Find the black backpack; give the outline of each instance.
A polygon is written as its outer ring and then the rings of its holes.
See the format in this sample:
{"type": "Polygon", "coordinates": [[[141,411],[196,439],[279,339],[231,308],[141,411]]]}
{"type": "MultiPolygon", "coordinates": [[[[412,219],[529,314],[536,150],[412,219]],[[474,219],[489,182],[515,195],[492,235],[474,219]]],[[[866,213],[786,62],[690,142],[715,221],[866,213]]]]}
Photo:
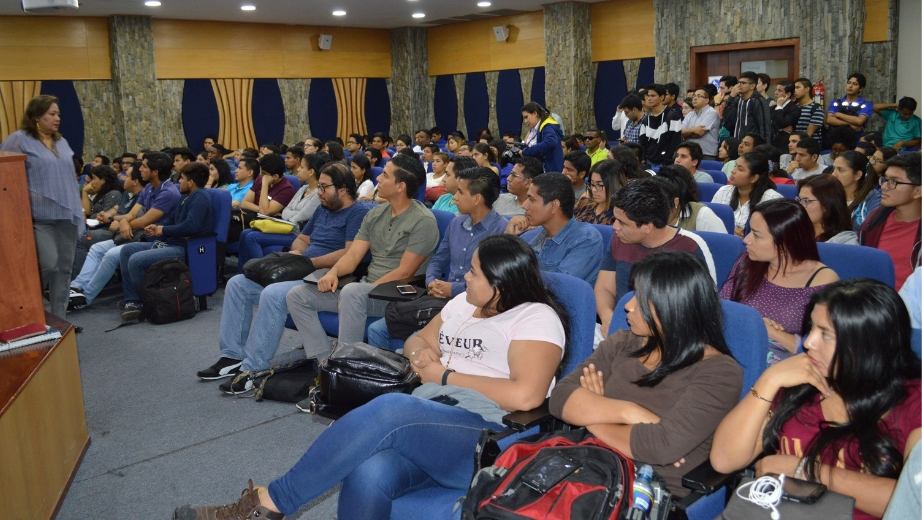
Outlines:
{"type": "Polygon", "coordinates": [[[142,287],[141,294],[143,305],[143,316],[153,324],[164,324],[191,318],[196,315],[197,309],[192,287],[191,273],[186,264],[177,259],[166,259],[154,263],[147,271],[142,287]]]}

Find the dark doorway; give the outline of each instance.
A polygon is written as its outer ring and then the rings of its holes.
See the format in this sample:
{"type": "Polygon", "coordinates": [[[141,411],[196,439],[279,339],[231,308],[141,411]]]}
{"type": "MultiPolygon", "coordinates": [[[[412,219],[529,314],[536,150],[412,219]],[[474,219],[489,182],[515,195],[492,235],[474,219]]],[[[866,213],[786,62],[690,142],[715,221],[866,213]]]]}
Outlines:
{"type": "Polygon", "coordinates": [[[711,77],[729,75],[738,76],[745,70],[767,73],[772,79],[773,85],[782,80],[793,80],[800,76],[799,57],[800,43],[798,38],[788,39],[708,46],[690,47],[690,76],[691,84],[697,86],[707,84],[711,77]]]}

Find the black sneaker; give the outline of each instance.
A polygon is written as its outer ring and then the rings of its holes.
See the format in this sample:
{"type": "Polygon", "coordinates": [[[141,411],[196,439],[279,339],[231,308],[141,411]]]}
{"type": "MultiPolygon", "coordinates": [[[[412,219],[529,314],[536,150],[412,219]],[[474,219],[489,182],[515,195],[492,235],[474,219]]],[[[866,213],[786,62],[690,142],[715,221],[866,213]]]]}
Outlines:
{"type": "Polygon", "coordinates": [[[143,304],[140,302],[127,301],[120,315],[122,320],[127,321],[131,321],[140,318],[143,312],[143,304]]]}
{"type": "Polygon", "coordinates": [[[239,374],[242,361],[225,357],[221,357],[216,363],[207,369],[197,372],[197,376],[203,380],[215,380],[235,376],[239,374]]]}
{"type": "Polygon", "coordinates": [[[67,311],[73,311],[81,309],[87,306],[87,302],[85,297],[83,293],[71,288],[70,290],[67,311]]]}
{"type": "Polygon", "coordinates": [[[254,385],[249,376],[249,371],[241,371],[234,378],[224,382],[219,386],[219,390],[230,395],[238,395],[253,391],[254,385]]]}

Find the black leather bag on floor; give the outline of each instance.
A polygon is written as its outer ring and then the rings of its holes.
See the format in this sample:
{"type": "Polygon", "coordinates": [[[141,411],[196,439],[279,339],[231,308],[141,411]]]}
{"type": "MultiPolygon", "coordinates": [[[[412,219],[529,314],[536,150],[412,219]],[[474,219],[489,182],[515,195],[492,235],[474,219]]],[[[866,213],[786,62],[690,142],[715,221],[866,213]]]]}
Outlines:
{"type": "Polygon", "coordinates": [[[318,369],[318,384],[311,392],[311,412],[325,417],[337,419],[348,412],[367,403],[380,395],[397,392],[410,393],[421,384],[419,376],[414,373],[408,359],[393,351],[379,348],[363,343],[337,343],[329,357],[320,363],[318,369]]]}
{"type": "Polygon", "coordinates": [[[248,260],[243,267],[243,273],[245,277],[265,287],[274,283],[299,280],[314,272],[315,268],[310,258],[302,255],[297,255],[286,252],[273,252],[261,258],[256,258],[248,260]]]}
{"type": "Polygon", "coordinates": [[[234,383],[249,377],[253,380],[253,389],[235,395],[239,397],[252,397],[257,401],[268,400],[292,403],[296,403],[308,397],[316,382],[316,372],[314,368],[314,361],[309,359],[301,359],[282,365],[253,373],[244,372],[235,377],[234,383]]]}
{"type": "Polygon", "coordinates": [[[446,298],[438,298],[426,295],[410,301],[391,301],[385,309],[385,320],[389,335],[396,339],[406,340],[414,333],[424,328],[442,309],[450,300],[446,298]]]}

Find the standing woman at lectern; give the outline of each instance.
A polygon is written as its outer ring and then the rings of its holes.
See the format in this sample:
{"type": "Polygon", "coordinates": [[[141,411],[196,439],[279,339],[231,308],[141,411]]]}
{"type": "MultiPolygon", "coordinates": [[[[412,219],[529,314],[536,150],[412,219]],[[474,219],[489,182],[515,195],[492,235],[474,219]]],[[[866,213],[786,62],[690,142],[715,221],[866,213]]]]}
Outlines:
{"type": "Polygon", "coordinates": [[[56,316],[63,318],[66,314],[73,261],[78,237],[82,234],[85,228],[85,220],[78,187],[73,171],[73,152],[68,143],[59,133],[60,113],[56,96],[40,95],[29,101],[20,124],[20,129],[10,134],[0,146],[0,151],[20,153],[27,155],[25,163],[30,200],[34,234],[40,271],[42,288],[49,288],[50,312],[56,316]]]}

